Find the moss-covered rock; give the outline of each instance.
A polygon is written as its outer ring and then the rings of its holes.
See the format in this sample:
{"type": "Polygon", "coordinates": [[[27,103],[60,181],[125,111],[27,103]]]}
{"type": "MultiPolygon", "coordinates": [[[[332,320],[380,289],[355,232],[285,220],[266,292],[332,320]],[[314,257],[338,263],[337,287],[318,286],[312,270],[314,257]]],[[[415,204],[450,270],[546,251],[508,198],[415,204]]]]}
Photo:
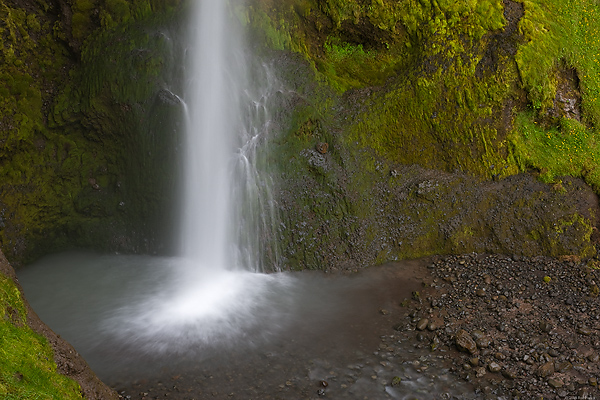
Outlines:
{"type": "MultiPolygon", "coordinates": [[[[284,88],[272,100],[273,118],[279,130],[262,162],[276,174],[282,225],[280,235],[285,256],[293,268],[325,268],[329,256],[337,260],[330,265],[365,264],[396,257],[413,257],[438,252],[493,251],[526,254],[593,254],[590,230],[595,224],[594,201],[581,207],[560,205],[569,196],[578,196],[560,175],[580,177],[598,191],[596,131],[597,44],[591,40],[600,11],[585,2],[486,0],[467,1],[317,0],[252,0],[230,3],[231,14],[246,28],[255,58],[276,63],[276,74],[284,88]],[[538,188],[533,180],[502,180],[533,167],[550,186],[538,188]],[[509,192],[522,184],[537,195],[518,202],[509,192]],[[490,209],[505,215],[493,229],[490,209]],[[546,215],[533,199],[554,210],[546,215]],[[482,195],[497,187],[502,196],[482,195]],[[434,182],[430,194],[425,194],[428,180],[434,182]]],[[[75,245],[127,251],[168,251],[176,190],[181,106],[170,91],[179,92],[183,50],[177,46],[186,12],[180,0],[75,0],[55,3],[2,1],[2,34],[0,169],[0,244],[11,260],[26,260],[48,251],[75,245]]]]}
{"type": "MultiPolygon", "coordinates": [[[[588,258],[595,255],[595,242],[591,235],[596,223],[597,205],[595,195],[578,181],[554,178],[559,175],[583,176],[589,184],[593,162],[576,161],[571,167],[549,173],[542,166],[555,160],[538,161],[542,179],[554,186],[541,184],[530,177],[508,178],[533,166],[523,144],[540,150],[540,143],[523,129],[522,117],[533,110],[534,118],[545,118],[546,109],[535,108],[532,89],[522,82],[526,73],[518,61],[532,37],[521,25],[537,10],[526,4],[509,1],[457,3],[425,2],[326,2],[292,1],[275,4],[259,1],[250,3],[248,23],[255,36],[277,52],[266,51],[289,90],[280,105],[285,115],[277,124],[284,127],[272,148],[271,164],[279,166],[283,225],[280,232],[288,267],[297,268],[322,268],[366,265],[390,259],[416,257],[435,253],[490,252],[529,255],[557,255],[574,253],[588,258]],[[316,150],[320,141],[329,144],[326,155],[316,150]],[[387,24],[375,18],[384,14],[390,18],[387,24]],[[391,8],[384,13],[374,11],[382,7],[391,8]]],[[[581,95],[573,85],[573,73],[562,73],[563,96],[581,95]]],[[[562,126],[579,126],[574,117],[582,112],[575,106],[562,113],[562,126]]],[[[574,157],[563,147],[562,151],[548,152],[548,157],[574,157]]]]}
{"type": "Polygon", "coordinates": [[[119,399],[117,393],[101,383],[78,353],[68,344],[42,323],[24,299],[22,291],[16,280],[16,274],[0,251],[0,396],[4,399],[28,399],[41,398],[57,400],[79,399],[100,400],[119,399]]]}
{"type": "Polygon", "coordinates": [[[0,73],[4,78],[0,82],[0,176],[0,245],[10,259],[19,262],[30,260],[44,253],[72,246],[81,246],[124,251],[164,251],[168,246],[172,217],[174,185],[173,174],[181,121],[181,106],[168,100],[164,93],[171,76],[178,67],[175,53],[180,51],[172,39],[180,34],[173,17],[177,12],[179,1],[99,1],[82,0],[52,3],[29,1],[16,3],[3,0],[0,13],[3,22],[0,49],[3,55],[0,73]]]}

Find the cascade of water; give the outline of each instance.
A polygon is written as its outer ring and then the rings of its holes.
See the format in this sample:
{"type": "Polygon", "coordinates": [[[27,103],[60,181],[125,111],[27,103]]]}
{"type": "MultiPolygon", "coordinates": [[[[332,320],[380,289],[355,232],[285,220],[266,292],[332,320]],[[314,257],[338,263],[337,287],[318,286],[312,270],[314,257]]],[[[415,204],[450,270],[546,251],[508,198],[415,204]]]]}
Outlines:
{"type": "Polygon", "coordinates": [[[231,158],[233,139],[237,128],[238,112],[236,91],[240,88],[235,80],[243,74],[232,70],[236,65],[230,61],[239,41],[233,28],[227,24],[227,6],[224,0],[203,0],[195,2],[190,42],[192,46],[189,52],[186,100],[188,110],[184,195],[181,241],[185,257],[194,259],[195,263],[213,269],[224,269],[227,265],[227,246],[229,242],[230,210],[230,175],[228,169],[231,158]]]}
{"type": "Polygon", "coordinates": [[[260,272],[279,269],[279,255],[274,235],[277,216],[274,210],[270,178],[258,172],[259,151],[263,151],[271,129],[267,102],[276,90],[272,83],[276,81],[266,66],[255,62],[242,50],[240,33],[228,18],[227,0],[203,0],[196,3],[191,32],[186,91],[184,106],[187,119],[185,179],[181,237],[183,255],[210,270],[241,269],[260,272]],[[253,70],[253,79],[247,79],[248,68],[253,70]]]}
{"type": "MultiPolygon", "coordinates": [[[[125,342],[134,342],[150,352],[175,351],[189,351],[187,346],[210,345],[240,337],[258,328],[259,322],[275,286],[286,291],[291,281],[286,275],[253,273],[278,269],[278,260],[273,229],[277,221],[268,177],[258,172],[261,156],[271,130],[269,104],[278,90],[268,68],[242,51],[238,34],[230,19],[226,0],[201,0],[196,2],[189,44],[185,95],[181,102],[186,118],[187,129],[185,146],[184,181],[181,240],[183,257],[160,261],[168,271],[161,283],[147,298],[135,301],[120,310],[106,324],[108,330],[125,342]],[[252,70],[253,80],[245,78],[246,72],[252,70]],[[261,263],[267,260],[269,269],[261,263]]],[[[260,329],[265,335],[275,332],[285,319],[279,316],[260,329]]]]}
{"type": "Polygon", "coordinates": [[[276,235],[279,219],[275,209],[275,202],[272,189],[274,185],[269,174],[265,172],[264,158],[268,151],[268,139],[277,133],[277,126],[271,121],[270,103],[278,92],[282,90],[277,79],[273,75],[271,68],[263,63],[253,63],[248,59],[245,65],[252,65],[252,84],[247,84],[242,99],[242,125],[240,146],[236,154],[234,173],[236,182],[232,189],[232,198],[234,205],[234,217],[236,222],[235,243],[235,264],[249,270],[261,272],[281,270],[281,259],[276,235]]]}

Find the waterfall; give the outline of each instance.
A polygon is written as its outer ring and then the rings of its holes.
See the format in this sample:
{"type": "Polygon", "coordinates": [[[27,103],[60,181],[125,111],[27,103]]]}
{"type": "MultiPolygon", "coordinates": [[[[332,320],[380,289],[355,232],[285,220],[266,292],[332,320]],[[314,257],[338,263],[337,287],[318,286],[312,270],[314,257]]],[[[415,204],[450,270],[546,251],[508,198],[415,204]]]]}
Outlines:
{"type": "Polygon", "coordinates": [[[267,337],[280,329],[287,317],[269,308],[273,294],[279,291],[288,292],[292,279],[285,274],[257,273],[279,270],[279,255],[276,244],[277,215],[274,209],[270,178],[259,172],[273,127],[269,110],[281,89],[266,65],[243,50],[241,37],[228,7],[229,2],[222,0],[199,0],[192,2],[194,7],[185,54],[185,91],[180,98],[186,122],[180,240],[181,255],[148,263],[146,275],[154,268],[158,271],[160,284],[148,286],[148,292],[138,299],[132,299],[105,322],[105,329],[124,343],[132,343],[149,353],[179,351],[187,353],[219,344],[232,342],[253,332],[262,337],[267,337]]]}
{"type": "Polygon", "coordinates": [[[195,2],[187,55],[185,100],[186,132],[181,239],[182,255],[198,266],[212,270],[225,270],[240,269],[257,272],[279,270],[280,261],[274,231],[278,219],[273,207],[272,184],[269,177],[259,172],[258,160],[260,152],[265,150],[267,138],[271,129],[267,102],[276,91],[273,77],[268,68],[244,52],[241,35],[230,15],[229,2],[221,0],[202,0],[195,2]],[[252,80],[248,79],[249,69],[253,70],[252,80]]]}
{"type": "Polygon", "coordinates": [[[227,266],[227,245],[230,240],[230,200],[231,175],[229,171],[234,136],[239,115],[237,104],[237,95],[240,72],[230,70],[236,66],[229,62],[239,47],[235,31],[227,21],[227,6],[225,1],[219,0],[195,1],[190,32],[186,85],[187,118],[184,173],[184,198],[181,237],[183,255],[208,268],[223,269],[227,266]]]}

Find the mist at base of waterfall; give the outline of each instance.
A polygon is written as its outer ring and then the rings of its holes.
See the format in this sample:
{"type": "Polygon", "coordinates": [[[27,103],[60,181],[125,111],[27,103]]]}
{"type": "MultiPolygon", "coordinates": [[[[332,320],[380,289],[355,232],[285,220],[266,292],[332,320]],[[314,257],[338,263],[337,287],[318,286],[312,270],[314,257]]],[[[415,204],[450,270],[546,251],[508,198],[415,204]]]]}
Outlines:
{"type": "Polygon", "coordinates": [[[297,336],[324,327],[344,314],[357,312],[363,305],[355,303],[357,297],[346,293],[365,290],[364,281],[346,278],[330,279],[319,273],[286,273],[264,274],[235,270],[215,270],[205,265],[190,266],[191,259],[132,255],[105,255],[83,252],[68,252],[48,256],[20,270],[19,280],[31,305],[42,320],[77,349],[101,378],[108,378],[133,372],[143,374],[164,364],[191,361],[195,363],[230,350],[256,349],[290,336],[290,330],[297,336]]]}

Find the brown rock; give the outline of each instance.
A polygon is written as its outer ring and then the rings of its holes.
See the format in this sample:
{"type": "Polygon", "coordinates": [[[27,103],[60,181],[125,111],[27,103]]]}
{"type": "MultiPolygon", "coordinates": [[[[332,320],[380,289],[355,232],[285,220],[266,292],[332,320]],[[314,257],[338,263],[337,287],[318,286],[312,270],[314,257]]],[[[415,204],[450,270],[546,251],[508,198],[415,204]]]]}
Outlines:
{"type": "Polygon", "coordinates": [[[561,380],[557,379],[550,378],[548,381],[549,386],[556,389],[562,387],[564,384],[561,380]]]}
{"type": "Polygon", "coordinates": [[[475,342],[471,337],[469,333],[463,329],[460,329],[457,333],[455,337],[455,342],[458,350],[472,354],[475,354],[477,351],[477,346],[475,342]]]}
{"type": "Polygon", "coordinates": [[[501,370],[501,366],[497,363],[495,362],[491,362],[488,366],[488,370],[493,373],[500,372],[501,370]]]}
{"type": "Polygon", "coordinates": [[[429,320],[426,318],[421,318],[423,319],[419,320],[416,326],[416,329],[420,331],[425,330],[427,327],[429,323],[429,320]]]}
{"type": "Polygon", "coordinates": [[[322,154],[326,154],[328,150],[328,143],[322,142],[321,142],[317,144],[316,148],[318,152],[322,154]]]}
{"type": "Polygon", "coordinates": [[[476,346],[482,349],[487,348],[491,345],[492,341],[491,338],[485,335],[476,340],[476,346]]]}
{"type": "Polygon", "coordinates": [[[555,370],[554,367],[554,363],[552,362],[547,362],[539,367],[537,370],[537,375],[543,378],[547,377],[553,374],[555,370]]]}

